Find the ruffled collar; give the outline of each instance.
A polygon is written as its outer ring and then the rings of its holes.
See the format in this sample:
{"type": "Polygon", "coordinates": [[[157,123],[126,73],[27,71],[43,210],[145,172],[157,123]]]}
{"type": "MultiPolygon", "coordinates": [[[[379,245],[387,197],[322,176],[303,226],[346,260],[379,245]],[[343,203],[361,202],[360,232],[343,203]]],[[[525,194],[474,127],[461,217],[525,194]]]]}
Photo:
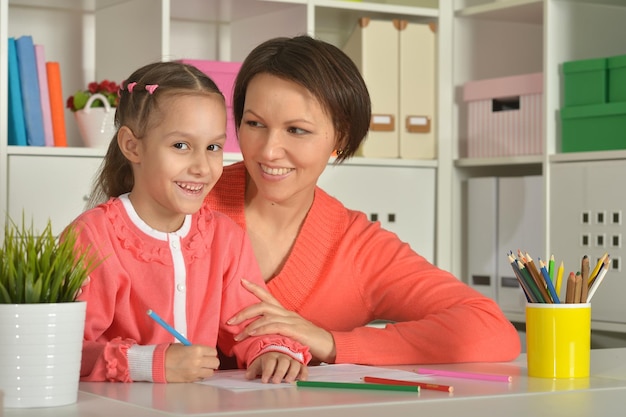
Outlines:
{"type": "Polygon", "coordinates": [[[188,255],[188,259],[202,258],[206,259],[212,239],[214,215],[210,209],[203,207],[193,215],[187,215],[180,229],[174,232],[168,233],[154,230],[139,217],[129,199],[127,193],[117,198],[113,198],[103,205],[105,215],[110,223],[116,237],[124,249],[129,251],[136,259],[145,262],[155,262],[165,265],[173,265],[169,244],[173,240],[180,241],[184,252],[188,255]]]}

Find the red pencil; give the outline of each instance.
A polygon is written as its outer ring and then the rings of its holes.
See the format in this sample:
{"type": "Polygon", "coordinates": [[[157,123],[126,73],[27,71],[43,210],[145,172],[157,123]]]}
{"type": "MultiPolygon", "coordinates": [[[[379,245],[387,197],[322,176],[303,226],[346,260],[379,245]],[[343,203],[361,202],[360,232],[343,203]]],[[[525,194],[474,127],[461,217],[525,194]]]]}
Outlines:
{"type": "Polygon", "coordinates": [[[399,380],[383,378],[366,376],[363,378],[364,382],[391,385],[396,385],[417,386],[423,389],[434,390],[453,393],[453,386],[442,385],[430,383],[426,383],[413,381],[399,380]]]}

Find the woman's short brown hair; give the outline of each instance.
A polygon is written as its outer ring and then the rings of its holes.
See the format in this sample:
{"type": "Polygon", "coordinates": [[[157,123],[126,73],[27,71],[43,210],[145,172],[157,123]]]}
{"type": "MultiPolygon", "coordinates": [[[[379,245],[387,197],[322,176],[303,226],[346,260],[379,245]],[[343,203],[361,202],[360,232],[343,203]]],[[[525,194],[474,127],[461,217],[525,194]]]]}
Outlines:
{"type": "Polygon", "coordinates": [[[255,47],[245,59],[236,78],[233,95],[233,108],[235,123],[238,128],[242,120],[247,88],[250,82],[256,75],[266,73],[299,84],[312,93],[332,120],[336,134],[336,146],[339,151],[336,162],[340,162],[354,155],[367,133],[369,128],[371,113],[371,103],[366,85],[358,69],[352,60],[340,49],[326,42],[303,35],[291,38],[280,37],[268,40],[255,47]]]}

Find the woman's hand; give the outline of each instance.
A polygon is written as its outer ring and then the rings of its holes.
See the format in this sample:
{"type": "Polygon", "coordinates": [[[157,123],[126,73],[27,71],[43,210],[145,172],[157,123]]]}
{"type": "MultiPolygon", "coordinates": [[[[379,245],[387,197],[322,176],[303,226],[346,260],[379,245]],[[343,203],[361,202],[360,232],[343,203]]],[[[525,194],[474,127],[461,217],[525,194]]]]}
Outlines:
{"type": "Polygon", "coordinates": [[[167,382],[196,382],[211,377],[219,366],[219,360],[217,356],[217,350],[212,347],[197,345],[186,346],[179,343],[174,343],[168,347],[165,353],[165,376],[167,382]]]}
{"type": "Polygon", "coordinates": [[[257,297],[261,302],[250,306],[242,310],[228,321],[228,325],[237,325],[249,319],[258,318],[247,325],[241,333],[235,336],[235,340],[239,341],[251,336],[278,334],[289,337],[302,344],[308,346],[314,361],[333,363],[336,355],[334,340],[330,332],[316,326],[295,313],[286,309],[264,288],[242,278],[242,284],[246,289],[257,297]]]}
{"type": "Polygon", "coordinates": [[[296,380],[306,380],[308,376],[308,370],[307,366],[287,355],[279,352],[267,352],[254,359],[247,369],[245,375],[246,379],[254,379],[260,375],[263,383],[281,383],[283,379],[287,382],[293,382],[296,380]]]}

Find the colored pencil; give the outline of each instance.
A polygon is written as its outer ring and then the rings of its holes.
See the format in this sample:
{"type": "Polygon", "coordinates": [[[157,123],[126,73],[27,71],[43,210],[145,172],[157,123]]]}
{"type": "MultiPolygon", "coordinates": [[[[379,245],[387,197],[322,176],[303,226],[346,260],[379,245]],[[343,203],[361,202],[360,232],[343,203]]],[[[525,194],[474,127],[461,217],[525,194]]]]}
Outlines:
{"type": "Polygon", "coordinates": [[[599,272],[604,262],[608,256],[608,253],[606,253],[597,261],[596,265],[591,273],[590,272],[588,285],[591,285],[592,281],[595,279],[599,272]]]}
{"type": "Polygon", "coordinates": [[[525,295],[528,302],[538,302],[531,290],[527,282],[521,272],[514,257],[512,252],[508,254],[508,258],[515,275],[519,283],[523,290],[525,295]]]}
{"type": "Polygon", "coordinates": [[[580,303],[582,291],[582,276],[579,271],[575,276],[575,283],[574,292],[573,303],[580,303]]]}
{"type": "Polygon", "coordinates": [[[545,303],[545,301],[534,280],[527,269],[522,262],[523,261],[518,260],[517,263],[519,269],[528,284],[529,287],[534,295],[537,302],[545,303]]]}
{"type": "Polygon", "coordinates": [[[580,298],[579,302],[583,303],[587,303],[587,298],[589,294],[589,259],[586,254],[583,258],[581,267],[580,272],[582,279],[580,285],[580,298]]]}
{"type": "Polygon", "coordinates": [[[574,303],[575,283],[576,283],[575,276],[574,272],[570,272],[567,280],[566,289],[566,295],[565,302],[568,303],[574,303]]]}
{"type": "Polygon", "coordinates": [[[581,262],[581,274],[583,282],[588,284],[589,280],[590,280],[590,270],[589,259],[587,255],[584,255],[581,262]]]}
{"type": "Polygon", "coordinates": [[[419,368],[415,371],[420,374],[424,374],[441,376],[448,377],[461,378],[479,380],[488,381],[507,382],[511,382],[512,378],[511,376],[495,374],[475,373],[470,372],[450,371],[436,369],[426,368],[419,368]]]}
{"type": "Polygon", "coordinates": [[[546,284],[544,279],[541,274],[537,269],[535,265],[533,260],[527,252],[523,257],[523,263],[525,260],[525,265],[528,270],[533,278],[542,296],[546,303],[552,303],[551,298],[546,288],[546,284]]]}
{"type": "Polygon", "coordinates": [[[555,263],[555,259],[553,254],[552,254],[549,259],[548,264],[548,270],[550,279],[554,285],[555,276],[554,271],[555,263]]]}
{"type": "Polygon", "coordinates": [[[608,255],[605,257],[603,257],[603,261],[595,275],[590,275],[588,283],[588,286],[590,289],[594,282],[597,278],[602,272],[603,270],[608,268],[610,263],[610,256],[608,255]]]}
{"type": "Polygon", "coordinates": [[[562,284],[562,279],[564,271],[564,263],[562,260],[561,262],[557,272],[556,285],[555,290],[558,296],[559,295],[560,295],[562,284]]]}
{"type": "Polygon", "coordinates": [[[553,302],[557,304],[561,302],[560,301],[553,284],[548,271],[546,268],[545,263],[540,259],[539,258],[540,270],[545,281],[550,296],[553,302]]]}
{"type": "Polygon", "coordinates": [[[395,391],[415,392],[418,393],[420,388],[419,386],[398,385],[363,383],[332,382],[326,381],[302,381],[298,380],[296,383],[297,387],[327,388],[336,389],[347,389],[370,390],[395,391]]]}
{"type": "Polygon", "coordinates": [[[367,383],[374,383],[390,385],[399,385],[416,386],[422,389],[434,390],[439,391],[448,392],[452,393],[455,389],[452,386],[421,382],[391,379],[376,377],[366,376],[362,379],[367,383]]]}
{"type": "Polygon", "coordinates": [[[184,345],[189,346],[191,345],[191,342],[162,319],[157,313],[152,310],[147,310],[147,315],[157,322],[160,325],[171,334],[184,345]]]}
{"type": "Polygon", "coordinates": [[[604,278],[608,270],[608,268],[604,268],[600,273],[596,279],[594,281],[590,289],[589,290],[586,301],[588,303],[590,302],[593,296],[604,278]]]}

